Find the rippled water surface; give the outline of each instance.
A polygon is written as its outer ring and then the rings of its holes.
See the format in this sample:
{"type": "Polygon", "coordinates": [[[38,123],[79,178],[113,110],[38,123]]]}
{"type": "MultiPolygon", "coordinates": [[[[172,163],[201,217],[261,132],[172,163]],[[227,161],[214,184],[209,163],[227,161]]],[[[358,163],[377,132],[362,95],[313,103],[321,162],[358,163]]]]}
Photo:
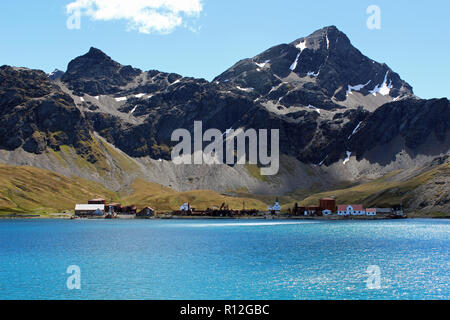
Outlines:
{"type": "Polygon", "coordinates": [[[0,299],[450,299],[450,221],[418,219],[383,221],[297,221],[231,220],[128,220],[67,221],[61,220],[0,220],[0,299]],[[70,276],[66,271],[69,265],[78,265],[81,271],[81,290],[67,290],[66,280],[70,276]],[[367,268],[372,265],[380,267],[380,289],[367,288],[367,268]]]}

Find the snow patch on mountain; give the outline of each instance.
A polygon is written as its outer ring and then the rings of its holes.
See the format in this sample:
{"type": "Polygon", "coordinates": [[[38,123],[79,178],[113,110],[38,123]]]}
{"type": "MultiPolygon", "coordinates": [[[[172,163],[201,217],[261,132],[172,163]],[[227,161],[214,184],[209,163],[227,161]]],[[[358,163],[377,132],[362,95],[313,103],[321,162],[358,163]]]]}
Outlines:
{"type": "Polygon", "coordinates": [[[138,106],[137,105],[130,111],[129,115],[132,115],[134,113],[138,106]]]}
{"type": "Polygon", "coordinates": [[[308,47],[306,45],[306,40],[305,40],[301,42],[295,46],[296,48],[300,50],[300,52],[301,52],[308,47]]]}
{"type": "Polygon", "coordinates": [[[368,85],[371,81],[370,79],[366,84],[361,84],[354,86],[348,85],[347,95],[349,94],[353,94],[352,91],[359,91],[368,85]]]}
{"type": "Polygon", "coordinates": [[[293,71],[295,70],[298,64],[299,56],[300,58],[301,53],[298,53],[295,60],[290,67],[290,70],[293,71]]]}
{"type": "Polygon", "coordinates": [[[369,92],[376,97],[377,93],[381,94],[383,96],[389,95],[390,91],[393,88],[392,81],[391,79],[388,86],[387,82],[387,78],[389,73],[389,71],[387,71],[383,82],[380,87],[380,85],[376,85],[374,89],[369,92]]]}
{"type": "Polygon", "coordinates": [[[266,62],[260,63],[255,62],[255,63],[259,68],[263,68],[271,61],[269,60],[264,61],[266,62]]]}
{"type": "Polygon", "coordinates": [[[305,107],[313,110],[319,114],[321,113],[319,108],[316,107],[312,105],[309,105],[305,107]]]}
{"type": "Polygon", "coordinates": [[[345,164],[347,163],[351,160],[350,159],[352,152],[350,151],[346,151],[347,156],[343,162],[343,165],[347,165],[345,164]]]}
{"type": "Polygon", "coordinates": [[[358,131],[362,123],[362,122],[363,121],[359,122],[357,126],[355,128],[351,134],[351,135],[348,136],[348,140],[358,131]]]}
{"type": "Polygon", "coordinates": [[[239,86],[236,86],[237,89],[245,92],[250,92],[254,90],[254,88],[243,88],[239,86]]]}
{"type": "Polygon", "coordinates": [[[322,166],[325,161],[327,160],[328,156],[328,155],[317,165],[322,166]]]}

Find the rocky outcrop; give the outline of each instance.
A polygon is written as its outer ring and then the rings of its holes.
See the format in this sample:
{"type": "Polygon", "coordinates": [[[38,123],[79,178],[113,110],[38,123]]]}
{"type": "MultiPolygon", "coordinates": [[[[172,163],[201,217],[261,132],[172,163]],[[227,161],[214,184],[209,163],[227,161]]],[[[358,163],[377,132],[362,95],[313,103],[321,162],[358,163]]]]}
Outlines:
{"type": "Polygon", "coordinates": [[[49,147],[58,152],[63,145],[73,146],[90,161],[95,161],[91,154],[89,143],[91,136],[89,124],[75,105],[71,96],[63,92],[49,80],[46,74],[41,71],[3,66],[0,70],[0,149],[13,150],[20,148],[30,153],[41,154],[49,147]]]}
{"type": "Polygon", "coordinates": [[[410,149],[415,150],[424,145],[431,136],[436,139],[436,144],[444,144],[450,129],[450,104],[448,99],[445,98],[441,99],[433,99],[429,100],[411,99],[389,103],[384,105],[368,116],[360,126],[358,130],[350,139],[350,150],[354,150],[358,158],[363,157],[366,152],[377,146],[381,146],[394,140],[395,138],[400,137],[405,141],[405,146],[410,149]]]}
{"type": "Polygon", "coordinates": [[[66,73],[58,69],[56,69],[48,75],[48,78],[53,81],[55,81],[60,80],[64,75],[66,73]]]}
{"type": "Polygon", "coordinates": [[[96,96],[102,94],[113,94],[119,91],[121,87],[134,80],[141,72],[141,70],[132,68],[131,66],[123,66],[113,60],[101,51],[95,48],[91,48],[88,53],[75,59],[69,63],[67,70],[61,80],[76,94],[88,94],[96,96]]]}

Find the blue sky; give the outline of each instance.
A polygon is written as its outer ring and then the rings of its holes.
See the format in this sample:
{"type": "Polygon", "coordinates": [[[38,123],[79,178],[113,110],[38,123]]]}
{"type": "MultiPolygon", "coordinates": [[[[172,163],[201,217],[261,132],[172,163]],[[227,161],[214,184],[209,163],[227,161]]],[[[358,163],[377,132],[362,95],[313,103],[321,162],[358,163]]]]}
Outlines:
{"type": "Polygon", "coordinates": [[[98,12],[81,16],[81,28],[73,30],[67,28],[66,23],[69,16],[66,11],[66,6],[71,3],[84,5],[83,10],[88,9],[86,3],[106,0],[18,0],[14,1],[1,1],[0,8],[0,65],[5,64],[40,69],[49,72],[56,68],[64,70],[70,60],[87,52],[91,46],[97,47],[122,64],[130,64],[143,70],[156,69],[210,80],[241,59],[253,56],[274,45],[290,42],[325,26],[334,25],[347,34],[355,46],[372,59],[386,63],[404,79],[412,85],[416,94],[423,98],[450,97],[450,74],[450,2],[445,0],[426,1],[348,0],[344,1],[326,0],[305,1],[301,0],[256,1],[250,0],[130,0],[121,2],[133,8],[121,8],[113,12],[98,12]],[[365,24],[369,16],[366,12],[368,5],[378,5],[381,10],[381,30],[369,30],[365,24]],[[155,7],[152,18],[140,15],[136,8],[145,1],[167,5],[162,8],[155,7]],[[161,17],[166,19],[159,24],[155,22],[161,17]],[[160,27],[165,23],[169,24],[164,28],[160,27]]]}

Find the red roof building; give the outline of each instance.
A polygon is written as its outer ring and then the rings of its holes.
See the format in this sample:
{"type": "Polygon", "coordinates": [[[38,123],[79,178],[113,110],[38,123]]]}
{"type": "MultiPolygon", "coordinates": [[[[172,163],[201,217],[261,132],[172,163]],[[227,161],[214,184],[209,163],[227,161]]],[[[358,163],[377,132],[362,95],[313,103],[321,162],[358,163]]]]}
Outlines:
{"type": "Polygon", "coordinates": [[[88,204],[101,204],[106,205],[106,200],[101,198],[99,199],[94,199],[88,200],[88,204]]]}
{"type": "Polygon", "coordinates": [[[364,211],[363,205],[355,204],[352,204],[348,205],[338,205],[338,211],[346,211],[348,207],[352,207],[354,211],[364,211]]]}
{"type": "Polygon", "coordinates": [[[351,204],[349,205],[339,205],[338,208],[338,212],[337,210],[338,215],[342,215],[347,216],[351,215],[353,216],[364,215],[367,213],[366,212],[363,206],[359,204],[351,204]]]}

